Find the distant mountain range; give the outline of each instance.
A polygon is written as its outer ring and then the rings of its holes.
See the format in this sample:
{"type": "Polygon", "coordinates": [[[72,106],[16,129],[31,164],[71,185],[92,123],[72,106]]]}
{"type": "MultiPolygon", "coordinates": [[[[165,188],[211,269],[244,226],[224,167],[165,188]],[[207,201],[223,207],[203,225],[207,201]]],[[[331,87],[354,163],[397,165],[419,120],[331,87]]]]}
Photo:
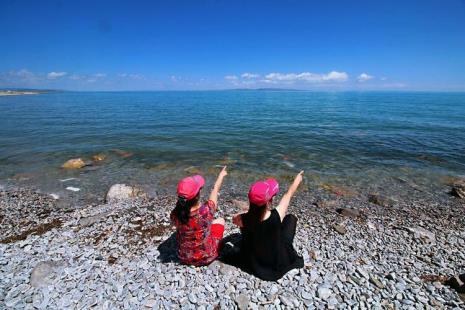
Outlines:
{"type": "Polygon", "coordinates": [[[235,89],[229,89],[227,90],[240,91],[305,91],[300,89],[284,88],[237,88],[235,89]]]}

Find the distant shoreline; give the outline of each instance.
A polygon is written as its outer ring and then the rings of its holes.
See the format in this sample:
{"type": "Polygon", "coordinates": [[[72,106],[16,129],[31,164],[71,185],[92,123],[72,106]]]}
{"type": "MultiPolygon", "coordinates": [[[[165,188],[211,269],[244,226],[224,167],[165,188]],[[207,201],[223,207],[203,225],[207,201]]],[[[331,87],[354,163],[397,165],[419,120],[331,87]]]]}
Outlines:
{"type": "Polygon", "coordinates": [[[40,94],[45,92],[37,91],[21,91],[7,90],[5,91],[0,91],[0,96],[9,96],[26,95],[35,95],[40,94]]]}

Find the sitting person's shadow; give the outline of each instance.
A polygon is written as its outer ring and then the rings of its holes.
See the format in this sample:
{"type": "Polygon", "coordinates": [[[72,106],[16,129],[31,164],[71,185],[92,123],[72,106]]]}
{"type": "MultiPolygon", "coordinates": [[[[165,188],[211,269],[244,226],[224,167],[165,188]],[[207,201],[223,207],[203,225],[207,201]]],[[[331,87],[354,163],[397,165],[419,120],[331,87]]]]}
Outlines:
{"type": "Polygon", "coordinates": [[[173,232],[168,239],[167,239],[160,244],[157,249],[158,249],[159,253],[160,253],[159,258],[162,263],[170,263],[168,262],[180,263],[180,261],[177,254],[177,249],[176,232],[173,232]]]}
{"type": "Polygon", "coordinates": [[[220,250],[220,254],[218,258],[219,261],[225,264],[233,266],[240,269],[245,272],[254,275],[246,266],[243,260],[240,249],[242,240],[242,235],[239,233],[234,233],[222,239],[222,245],[220,250]]]}
{"type": "MultiPolygon", "coordinates": [[[[233,233],[223,238],[220,247],[220,251],[219,255],[218,260],[224,263],[241,269],[247,272],[242,266],[240,255],[240,247],[242,238],[240,233],[233,233]]],[[[160,254],[159,258],[162,263],[181,263],[178,257],[177,253],[177,249],[176,232],[173,232],[168,239],[164,240],[157,248],[160,254]]]]}

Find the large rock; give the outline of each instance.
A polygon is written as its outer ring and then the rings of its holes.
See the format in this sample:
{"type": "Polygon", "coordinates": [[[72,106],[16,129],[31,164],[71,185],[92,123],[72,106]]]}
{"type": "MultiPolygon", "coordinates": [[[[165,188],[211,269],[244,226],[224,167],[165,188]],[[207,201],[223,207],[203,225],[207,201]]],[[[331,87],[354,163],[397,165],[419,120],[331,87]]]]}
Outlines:
{"type": "Polygon", "coordinates": [[[107,193],[106,197],[106,201],[108,202],[124,200],[131,199],[139,197],[147,197],[146,193],[142,190],[136,187],[131,186],[124,184],[115,184],[113,185],[112,185],[107,193]]]}
{"type": "Polygon", "coordinates": [[[63,267],[63,264],[59,262],[49,261],[44,261],[38,263],[33,269],[31,273],[30,280],[30,285],[37,288],[47,286],[51,284],[53,280],[63,267]]]}
{"type": "Polygon", "coordinates": [[[76,159],[71,159],[65,162],[62,166],[62,168],[69,169],[79,169],[85,166],[86,165],[84,161],[80,158],[74,158],[76,159]]]}

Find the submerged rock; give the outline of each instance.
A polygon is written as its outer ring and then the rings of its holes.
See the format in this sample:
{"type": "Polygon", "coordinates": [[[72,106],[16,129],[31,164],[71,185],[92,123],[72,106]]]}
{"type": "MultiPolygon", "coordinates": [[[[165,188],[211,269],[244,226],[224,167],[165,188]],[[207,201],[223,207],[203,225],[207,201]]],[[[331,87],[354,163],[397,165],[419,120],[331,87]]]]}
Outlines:
{"type": "Polygon", "coordinates": [[[394,203],[394,201],[390,198],[379,194],[373,193],[368,195],[368,201],[372,203],[376,204],[383,207],[392,207],[394,203]]]}
{"type": "Polygon", "coordinates": [[[353,197],[357,195],[357,193],[356,192],[344,187],[328,183],[325,183],[321,185],[321,188],[338,196],[353,197]]]}
{"type": "Polygon", "coordinates": [[[13,181],[14,180],[21,181],[26,181],[31,179],[32,177],[33,179],[33,174],[29,173],[18,173],[12,176],[13,181]]]}
{"type": "Polygon", "coordinates": [[[93,161],[102,161],[106,159],[106,155],[104,154],[95,154],[97,155],[93,155],[92,158],[93,161]]]}
{"type": "Polygon", "coordinates": [[[106,201],[108,202],[122,200],[130,199],[140,197],[147,197],[147,194],[142,190],[136,187],[131,186],[124,184],[115,184],[110,187],[110,188],[106,195],[106,201]]]}
{"type": "Polygon", "coordinates": [[[86,165],[84,161],[80,158],[74,158],[76,159],[71,159],[65,162],[62,166],[62,168],[67,169],[79,169],[85,166],[86,165]]]}
{"type": "Polygon", "coordinates": [[[134,154],[134,153],[127,151],[119,149],[114,149],[113,151],[122,158],[128,158],[133,156],[134,154]]]}
{"type": "Polygon", "coordinates": [[[203,174],[203,171],[197,167],[195,166],[190,166],[186,168],[183,170],[191,174],[203,174]]]}

